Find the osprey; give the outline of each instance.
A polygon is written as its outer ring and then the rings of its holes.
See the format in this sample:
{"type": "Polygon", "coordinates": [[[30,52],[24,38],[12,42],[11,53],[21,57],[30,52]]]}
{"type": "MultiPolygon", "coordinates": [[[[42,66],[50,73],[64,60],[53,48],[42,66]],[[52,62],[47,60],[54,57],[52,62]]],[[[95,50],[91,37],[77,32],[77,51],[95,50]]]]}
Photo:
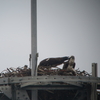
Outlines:
{"type": "Polygon", "coordinates": [[[75,61],[75,57],[73,56],[71,56],[68,60],[67,62],[64,62],[63,69],[67,69],[65,70],[70,71],[75,75],[76,75],[76,73],[74,69],[76,64],[75,61]]]}
{"type": "Polygon", "coordinates": [[[43,60],[39,63],[38,68],[40,68],[44,69],[44,68],[48,69],[52,67],[56,67],[56,66],[61,64],[65,62],[64,61],[69,59],[69,57],[65,56],[67,57],[63,57],[53,58],[47,58],[43,60]]]}

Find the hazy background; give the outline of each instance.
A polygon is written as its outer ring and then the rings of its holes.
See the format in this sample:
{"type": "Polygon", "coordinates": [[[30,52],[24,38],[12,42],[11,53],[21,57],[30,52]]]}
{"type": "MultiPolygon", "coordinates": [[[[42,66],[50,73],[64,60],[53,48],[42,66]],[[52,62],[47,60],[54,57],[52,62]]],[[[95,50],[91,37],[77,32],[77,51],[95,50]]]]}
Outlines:
{"type": "MultiPolygon", "coordinates": [[[[100,23],[100,1],[98,0],[37,0],[37,41],[38,45],[37,45],[39,54],[38,63],[42,60],[48,57],[58,57],[69,56],[74,55],[76,58],[76,69],[78,68],[81,70],[85,70],[90,73],[91,73],[91,64],[95,62],[96,63],[98,63],[98,73],[100,77],[100,23]]],[[[31,52],[31,15],[30,0],[0,0],[0,72],[10,67],[15,67],[15,68],[19,66],[22,67],[25,65],[29,65],[29,55],[31,52]]]]}

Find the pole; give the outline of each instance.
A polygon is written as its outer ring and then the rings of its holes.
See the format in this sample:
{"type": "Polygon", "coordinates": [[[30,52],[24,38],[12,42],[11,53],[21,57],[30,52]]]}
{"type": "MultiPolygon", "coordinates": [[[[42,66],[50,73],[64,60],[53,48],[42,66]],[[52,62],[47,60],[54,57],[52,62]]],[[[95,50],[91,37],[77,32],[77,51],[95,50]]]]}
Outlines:
{"type": "MultiPolygon", "coordinates": [[[[96,83],[92,83],[91,86],[91,100],[97,100],[97,84],[96,83]]],[[[92,63],[92,76],[97,77],[97,63],[92,63]]]]}
{"type": "Polygon", "coordinates": [[[30,75],[35,76],[36,75],[36,71],[37,61],[37,13],[36,4],[37,6],[36,1],[38,0],[31,0],[31,53],[32,57],[31,55],[32,59],[32,69],[31,73],[33,73],[30,75]]]}
{"type": "MultiPolygon", "coordinates": [[[[31,0],[31,53],[32,63],[31,61],[32,65],[30,66],[32,66],[31,70],[31,74],[33,77],[36,76],[36,72],[37,62],[37,2],[36,1],[38,0],[31,0]]],[[[32,97],[31,95],[32,99],[33,100],[37,100],[37,90],[32,90],[32,97]]]]}

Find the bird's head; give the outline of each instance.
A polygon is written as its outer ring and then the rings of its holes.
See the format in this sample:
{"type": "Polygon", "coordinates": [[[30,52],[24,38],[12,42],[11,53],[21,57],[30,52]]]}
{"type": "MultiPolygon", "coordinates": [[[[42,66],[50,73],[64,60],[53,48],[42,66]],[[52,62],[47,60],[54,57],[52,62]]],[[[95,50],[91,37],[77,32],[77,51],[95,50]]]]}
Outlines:
{"type": "Polygon", "coordinates": [[[69,59],[69,63],[74,63],[75,61],[75,57],[73,56],[72,55],[69,59]]]}

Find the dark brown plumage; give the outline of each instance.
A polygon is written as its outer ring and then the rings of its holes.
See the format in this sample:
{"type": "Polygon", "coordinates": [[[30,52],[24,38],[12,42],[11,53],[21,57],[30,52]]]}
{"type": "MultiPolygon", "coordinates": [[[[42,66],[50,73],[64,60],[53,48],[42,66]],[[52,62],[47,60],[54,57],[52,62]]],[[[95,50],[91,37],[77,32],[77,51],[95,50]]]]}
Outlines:
{"type": "Polygon", "coordinates": [[[48,69],[48,68],[55,67],[58,65],[62,64],[63,63],[65,62],[63,61],[70,59],[67,57],[60,57],[56,58],[47,58],[41,61],[38,66],[40,69],[41,66],[48,69]]]}

